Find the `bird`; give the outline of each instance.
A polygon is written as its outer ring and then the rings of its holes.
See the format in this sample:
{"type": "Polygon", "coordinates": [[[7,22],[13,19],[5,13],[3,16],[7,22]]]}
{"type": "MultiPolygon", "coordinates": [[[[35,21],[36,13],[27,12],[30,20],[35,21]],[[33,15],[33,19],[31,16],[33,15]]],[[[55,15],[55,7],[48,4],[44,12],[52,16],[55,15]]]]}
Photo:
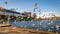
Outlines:
{"type": "Polygon", "coordinates": [[[36,24],[32,24],[33,28],[35,25],[36,24]]]}

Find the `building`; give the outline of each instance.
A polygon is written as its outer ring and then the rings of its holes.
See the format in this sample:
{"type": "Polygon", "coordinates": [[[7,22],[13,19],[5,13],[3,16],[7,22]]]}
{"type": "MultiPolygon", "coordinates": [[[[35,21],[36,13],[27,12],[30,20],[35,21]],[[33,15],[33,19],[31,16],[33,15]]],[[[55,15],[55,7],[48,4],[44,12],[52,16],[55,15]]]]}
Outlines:
{"type": "Polygon", "coordinates": [[[24,12],[23,14],[28,17],[31,17],[31,12],[24,12]]]}

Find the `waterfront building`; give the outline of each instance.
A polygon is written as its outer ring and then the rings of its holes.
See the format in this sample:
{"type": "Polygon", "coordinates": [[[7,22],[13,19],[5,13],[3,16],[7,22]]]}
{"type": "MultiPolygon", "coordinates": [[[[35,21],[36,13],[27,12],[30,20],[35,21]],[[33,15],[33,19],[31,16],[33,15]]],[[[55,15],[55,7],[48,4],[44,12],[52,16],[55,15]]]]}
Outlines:
{"type": "Polygon", "coordinates": [[[28,17],[31,17],[31,12],[24,12],[23,14],[28,17]]]}

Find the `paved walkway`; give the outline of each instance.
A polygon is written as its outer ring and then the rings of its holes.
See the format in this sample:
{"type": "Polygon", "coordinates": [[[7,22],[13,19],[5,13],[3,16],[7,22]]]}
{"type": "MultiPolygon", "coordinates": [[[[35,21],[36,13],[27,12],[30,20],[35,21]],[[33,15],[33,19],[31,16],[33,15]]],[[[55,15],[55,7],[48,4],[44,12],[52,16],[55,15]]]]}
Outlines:
{"type": "Polygon", "coordinates": [[[0,27],[0,34],[59,34],[57,33],[49,32],[36,30],[29,29],[23,28],[18,28],[14,27],[10,26],[12,27],[0,27]]]}

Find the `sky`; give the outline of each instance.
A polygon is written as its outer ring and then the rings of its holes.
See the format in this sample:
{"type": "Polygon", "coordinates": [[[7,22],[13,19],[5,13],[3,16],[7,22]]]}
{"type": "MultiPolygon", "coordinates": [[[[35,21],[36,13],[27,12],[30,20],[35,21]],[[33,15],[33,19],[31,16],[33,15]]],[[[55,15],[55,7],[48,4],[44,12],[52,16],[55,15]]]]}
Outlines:
{"type": "Polygon", "coordinates": [[[4,0],[0,0],[0,7],[2,7],[7,9],[16,8],[14,9],[18,8],[18,10],[16,10],[16,11],[21,13],[25,11],[33,13],[34,5],[34,3],[37,3],[37,7],[38,9],[37,8],[35,12],[39,17],[39,14],[38,10],[41,9],[41,15],[40,13],[41,17],[42,15],[46,15],[47,17],[47,15],[52,13],[56,15],[56,16],[60,16],[60,0],[4,0]],[[7,1],[7,5],[4,3],[7,1]]]}

